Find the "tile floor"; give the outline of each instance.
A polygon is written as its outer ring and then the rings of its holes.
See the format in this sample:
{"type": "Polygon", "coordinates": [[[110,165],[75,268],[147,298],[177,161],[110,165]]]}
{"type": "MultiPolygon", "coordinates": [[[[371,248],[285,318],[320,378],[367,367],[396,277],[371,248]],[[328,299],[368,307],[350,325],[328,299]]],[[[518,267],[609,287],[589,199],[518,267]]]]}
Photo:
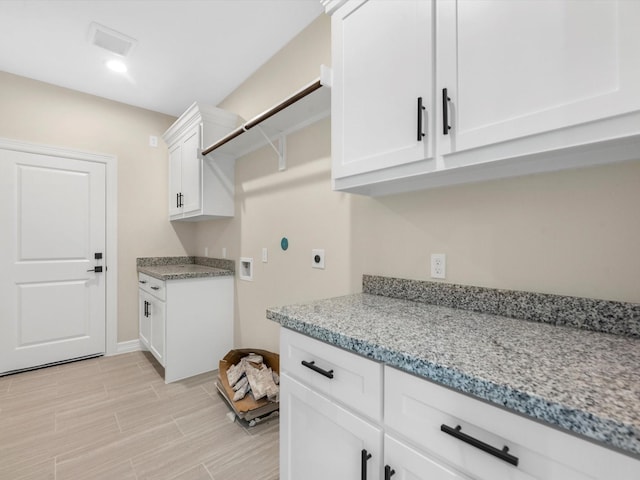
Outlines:
{"type": "Polygon", "coordinates": [[[226,417],[230,410],[215,388],[215,373],[205,374],[165,386],[159,367],[148,353],[135,352],[116,356],[92,359],[8,376],[0,378],[0,480],[140,480],[146,479],[187,480],[278,480],[278,422],[272,420],[246,430],[226,417]]]}

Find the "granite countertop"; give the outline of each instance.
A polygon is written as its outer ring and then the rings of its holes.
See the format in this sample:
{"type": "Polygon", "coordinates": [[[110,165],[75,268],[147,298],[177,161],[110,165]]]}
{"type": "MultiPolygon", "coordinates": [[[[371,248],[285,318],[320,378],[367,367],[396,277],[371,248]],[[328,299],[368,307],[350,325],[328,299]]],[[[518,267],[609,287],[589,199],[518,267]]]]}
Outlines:
{"type": "Polygon", "coordinates": [[[485,400],[519,413],[586,437],[633,456],[640,457],[640,338],[623,336],[543,323],[407,300],[363,293],[302,304],[267,309],[267,317],[285,327],[485,400]]]}
{"type": "Polygon", "coordinates": [[[137,271],[143,273],[160,280],[171,280],[206,277],[221,276],[234,276],[234,265],[233,261],[224,259],[217,259],[202,257],[146,257],[137,259],[137,271]]]}

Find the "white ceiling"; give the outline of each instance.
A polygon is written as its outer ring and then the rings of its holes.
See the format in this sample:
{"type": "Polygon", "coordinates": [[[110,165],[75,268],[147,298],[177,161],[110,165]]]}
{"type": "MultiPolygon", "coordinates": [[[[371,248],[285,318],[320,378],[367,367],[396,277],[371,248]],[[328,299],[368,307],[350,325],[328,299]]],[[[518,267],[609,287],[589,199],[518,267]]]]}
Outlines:
{"type": "Polygon", "coordinates": [[[216,105],[324,11],[319,0],[0,0],[0,70],[175,116],[180,115],[194,100],[216,105]],[[105,62],[117,55],[88,42],[91,22],[98,23],[138,41],[125,61],[128,67],[127,74],[117,74],[105,68],[105,62]]]}

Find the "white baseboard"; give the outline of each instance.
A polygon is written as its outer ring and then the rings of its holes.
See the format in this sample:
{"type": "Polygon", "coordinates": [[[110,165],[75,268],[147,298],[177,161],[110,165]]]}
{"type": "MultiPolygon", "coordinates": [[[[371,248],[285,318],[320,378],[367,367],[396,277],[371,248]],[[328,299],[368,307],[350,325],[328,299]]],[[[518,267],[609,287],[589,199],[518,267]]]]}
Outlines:
{"type": "Polygon", "coordinates": [[[118,343],[116,351],[114,354],[115,355],[132,352],[142,350],[140,341],[137,339],[135,340],[127,341],[118,343]]]}

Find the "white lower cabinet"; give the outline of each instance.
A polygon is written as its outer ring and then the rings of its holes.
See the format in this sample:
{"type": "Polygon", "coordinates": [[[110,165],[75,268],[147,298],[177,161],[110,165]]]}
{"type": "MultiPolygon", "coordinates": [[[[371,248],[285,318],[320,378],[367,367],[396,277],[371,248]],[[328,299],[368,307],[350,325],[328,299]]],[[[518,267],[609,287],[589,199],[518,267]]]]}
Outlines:
{"type": "Polygon", "coordinates": [[[282,480],[349,479],[426,480],[640,480],[640,461],[420,378],[332,346],[282,327],[281,332],[281,426],[280,471],[282,480]],[[384,405],[382,418],[377,415],[377,405],[384,405]],[[366,391],[367,401],[353,400],[366,391]]]}
{"type": "Polygon", "coordinates": [[[286,372],[281,375],[280,420],[280,462],[280,479],[285,480],[342,480],[358,479],[377,480],[381,479],[382,461],[382,428],[370,423],[328,398],[315,392],[290,376],[286,372]]]}
{"type": "Polygon", "coordinates": [[[140,310],[139,314],[140,326],[140,340],[144,347],[151,352],[161,365],[165,366],[165,302],[141,290],[139,297],[140,310]]]}
{"type": "Polygon", "coordinates": [[[192,278],[162,281],[141,273],[139,273],[139,337],[143,348],[149,350],[164,368],[165,383],[168,383],[217,369],[219,361],[233,348],[233,276],[223,276],[192,278]]]}
{"type": "Polygon", "coordinates": [[[385,367],[384,377],[385,385],[384,414],[385,432],[392,432],[420,450],[424,455],[441,461],[474,480],[636,480],[640,477],[640,461],[597,445],[409,374],[390,367],[385,367]]]}

